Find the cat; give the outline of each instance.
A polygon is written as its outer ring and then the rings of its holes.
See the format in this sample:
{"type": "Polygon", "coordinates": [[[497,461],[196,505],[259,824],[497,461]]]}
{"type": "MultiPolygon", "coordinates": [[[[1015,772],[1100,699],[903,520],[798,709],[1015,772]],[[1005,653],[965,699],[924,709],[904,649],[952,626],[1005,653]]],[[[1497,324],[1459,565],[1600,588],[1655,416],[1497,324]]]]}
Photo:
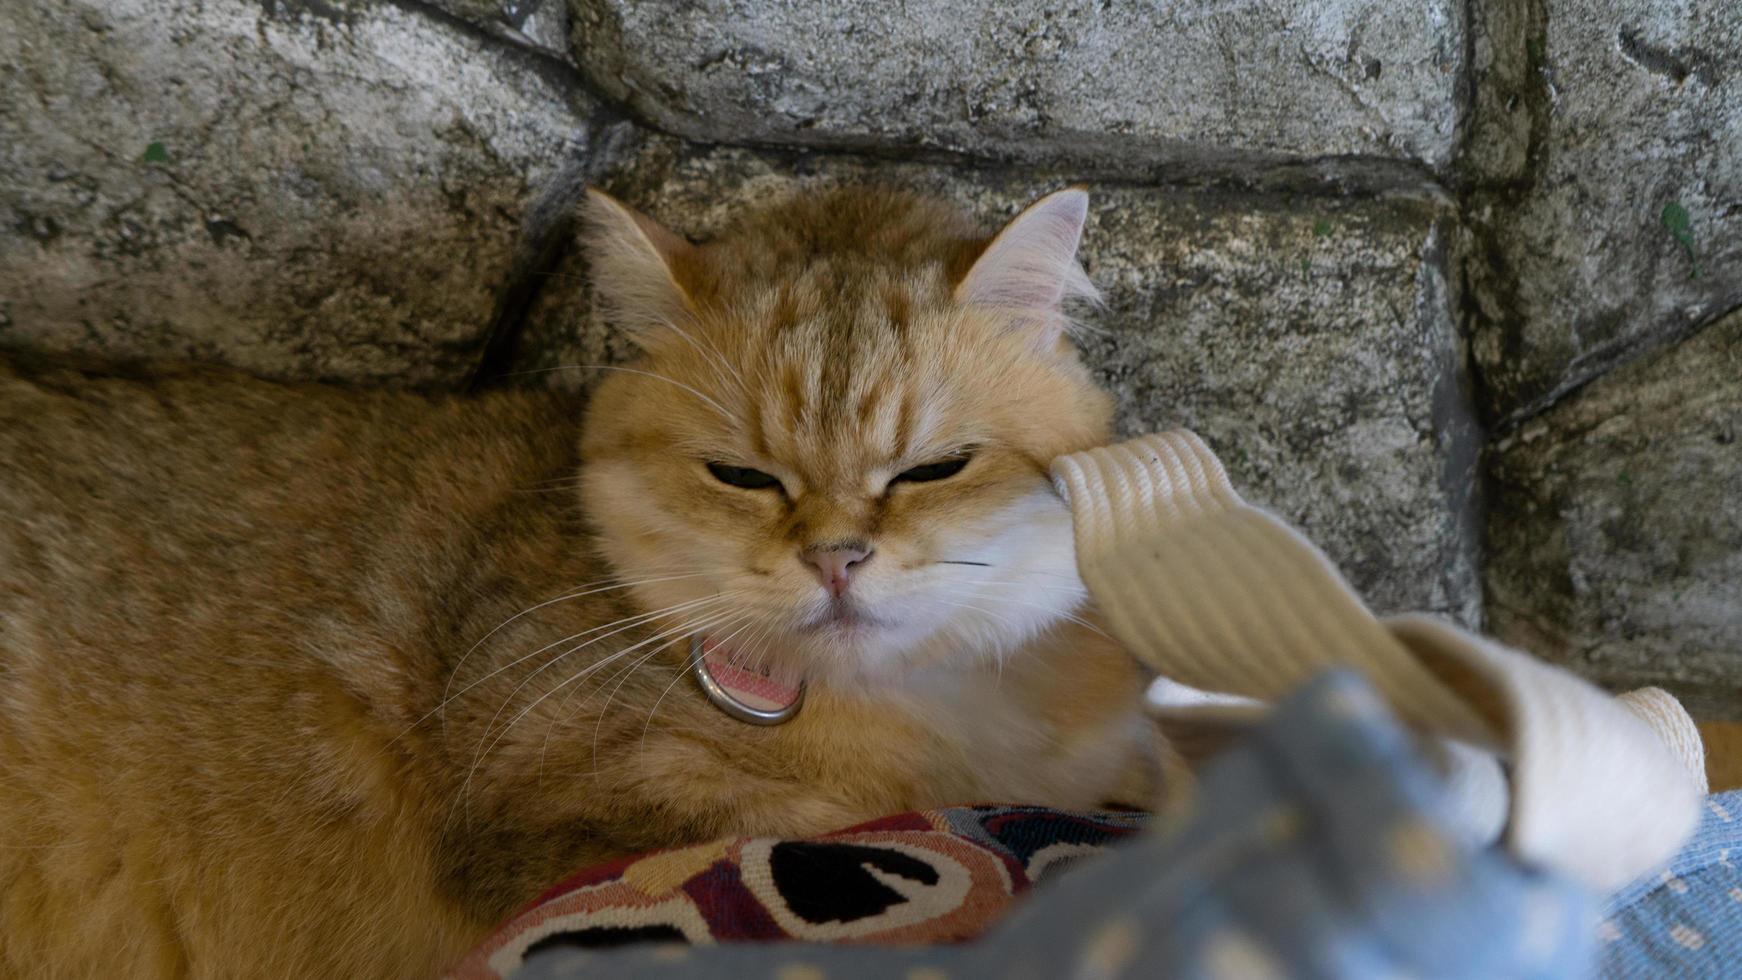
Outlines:
{"type": "Polygon", "coordinates": [[[215,368],[158,366],[147,376],[7,355],[0,368],[0,977],[431,977],[516,908],[576,868],[629,853],[731,835],[806,835],[909,809],[983,800],[1077,807],[1155,800],[1157,739],[1141,712],[1144,673],[1085,616],[1067,512],[1047,481],[1050,459],[1108,441],[1112,404],[1073,350],[1067,304],[1094,292],[1075,256],[1088,205],[1078,188],[1043,197],[989,239],[951,206],[894,190],[843,188],[800,194],[751,215],[719,240],[697,246],[596,190],[585,204],[594,287],[611,321],[639,344],[641,359],[605,373],[589,397],[520,389],[467,398],[262,381],[215,368]],[[715,706],[686,667],[692,638],[805,698],[785,724],[750,725],[715,706]]]}

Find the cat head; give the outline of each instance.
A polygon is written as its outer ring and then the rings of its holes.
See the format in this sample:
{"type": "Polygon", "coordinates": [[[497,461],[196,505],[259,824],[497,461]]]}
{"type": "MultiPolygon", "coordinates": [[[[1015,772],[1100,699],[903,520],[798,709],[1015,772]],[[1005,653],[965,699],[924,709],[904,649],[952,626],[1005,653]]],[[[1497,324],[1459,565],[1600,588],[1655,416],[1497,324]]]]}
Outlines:
{"type": "Polygon", "coordinates": [[[1043,197],[989,239],[951,207],[899,191],[844,189],[800,196],[757,213],[717,241],[697,246],[600,192],[587,205],[594,287],[612,324],[632,335],[643,355],[601,383],[588,410],[583,447],[582,502],[618,575],[672,635],[703,633],[790,676],[862,681],[947,656],[996,656],[1065,618],[1081,600],[1068,513],[1048,483],[1051,458],[1107,441],[1112,405],[1080,361],[1071,342],[1067,304],[1095,294],[1075,255],[1087,213],[1087,194],[1074,188],[1043,197]]]}

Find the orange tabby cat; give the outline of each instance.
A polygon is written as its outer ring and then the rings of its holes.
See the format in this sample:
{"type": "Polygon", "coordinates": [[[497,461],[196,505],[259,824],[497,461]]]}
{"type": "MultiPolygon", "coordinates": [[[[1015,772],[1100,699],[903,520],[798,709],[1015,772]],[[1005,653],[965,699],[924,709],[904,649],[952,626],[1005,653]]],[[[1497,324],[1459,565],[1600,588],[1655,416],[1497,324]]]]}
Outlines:
{"type": "Polygon", "coordinates": [[[1091,290],[1074,257],[1087,199],[1075,189],[1043,198],[988,243],[948,208],[894,192],[842,191],[800,198],[757,215],[724,240],[696,247],[601,194],[589,201],[597,289],[645,357],[601,383],[585,411],[568,395],[519,392],[469,399],[267,383],[216,370],[171,369],[143,379],[0,359],[0,977],[430,977],[507,913],[576,867],[628,852],[734,834],[807,834],[906,809],[989,799],[1076,806],[1147,798],[1150,749],[1138,709],[1143,679],[1124,654],[1070,612],[1081,602],[1067,513],[1046,480],[1049,459],[1108,439],[1110,406],[1070,347],[1062,304],[1091,290]],[[691,636],[809,692],[792,721],[763,728],[728,717],[684,671],[691,636]]]}

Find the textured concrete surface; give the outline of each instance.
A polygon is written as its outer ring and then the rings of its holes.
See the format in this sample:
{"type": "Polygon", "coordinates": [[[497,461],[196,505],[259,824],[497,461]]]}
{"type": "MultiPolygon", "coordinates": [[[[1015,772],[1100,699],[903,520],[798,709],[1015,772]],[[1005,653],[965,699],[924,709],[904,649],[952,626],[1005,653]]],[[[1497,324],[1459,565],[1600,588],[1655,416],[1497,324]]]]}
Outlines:
{"type": "Polygon", "coordinates": [[[1473,346],[1484,382],[1489,416],[1503,422],[1527,415],[1613,366],[1742,305],[1742,4],[1706,0],[1546,0],[1534,23],[1516,4],[1496,3],[1484,27],[1510,31],[1492,52],[1484,39],[1477,92],[1482,93],[1468,163],[1479,177],[1511,181],[1472,196],[1467,216],[1476,233],[1473,346]]]}
{"type": "Polygon", "coordinates": [[[568,61],[570,22],[569,12],[564,0],[421,0],[427,5],[448,14],[494,37],[568,61]]]}
{"type": "Polygon", "coordinates": [[[670,132],[706,140],[845,147],[930,148],[1170,176],[1268,160],[1362,155],[1442,166],[1450,160],[1459,112],[1465,4],[1451,0],[1322,0],[1269,4],[1193,0],[1159,5],[1135,0],[1045,2],[821,0],[799,5],[751,0],[574,0],[574,51],[598,83],[670,132]]]}
{"type": "Polygon", "coordinates": [[[74,0],[65,4],[0,4],[0,261],[0,345],[86,351],[109,357],[215,360],[263,373],[419,385],[455,384],[470,371],[512,261],[523,207],[536,186],[586,147],[585,103],[515,57],[392,5],[280,0],[74,0]]]}
{"type": "MultiPolygon", "coordinates": [[[[1106,310],[1089,315],[1084,353],[1119,399],[1119,425],[1125,434],[1183,425],[1194,428],[1219,451],[1241,490],[1305,528],[1379,608],[1438,610],[1472,623],[1479,616],[1470,494],[1479,442],[1469,421],[1445,277],[1450,210],[1430,201],[1357,202],[1090,185],[1092,208],[1083,251],[1086,267],[1107,296],[1106,310]]],[[[878,180],[946,195],[984,217],[990,229],[1034,198],[1065,183],[1056,177],[964,174],[949,168],[832,156],[804,161],[730,150],[691,155],[671,141],[652,145],[613,189],[682,234],[715,235],[750,205],[826,182],[878,180]]],[[[633,349],[588,308],[584,262],[575,259],[535,310],[524,367],[546,383],[581,386],[633,349]]]]}
{"type": "Polygon", "coordinates": [[[1615,686],[1662,683],[1708,715],[1742,716],[1742,316],[1739,312],[1681,344],[1610,373],[1531,422],[1498,446],[1493,460],[1486,579],[1491,621],[1501,637],[1615,686]]]}

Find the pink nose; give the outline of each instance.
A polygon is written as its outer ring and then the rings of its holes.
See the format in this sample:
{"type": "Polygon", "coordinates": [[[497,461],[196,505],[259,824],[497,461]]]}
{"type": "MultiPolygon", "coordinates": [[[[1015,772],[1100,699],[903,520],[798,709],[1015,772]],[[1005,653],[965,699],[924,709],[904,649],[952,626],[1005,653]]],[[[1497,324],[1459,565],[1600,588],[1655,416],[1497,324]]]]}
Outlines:
{"type": "Polygon", "coordinates": [[[821,584],[835,597],[843,595],[849,588],[854,568],[868,559],[872,553],[868,546],[840,545],[825,547],[810,547],[801,552],[801,559],[813,567],[821,584]]]}

